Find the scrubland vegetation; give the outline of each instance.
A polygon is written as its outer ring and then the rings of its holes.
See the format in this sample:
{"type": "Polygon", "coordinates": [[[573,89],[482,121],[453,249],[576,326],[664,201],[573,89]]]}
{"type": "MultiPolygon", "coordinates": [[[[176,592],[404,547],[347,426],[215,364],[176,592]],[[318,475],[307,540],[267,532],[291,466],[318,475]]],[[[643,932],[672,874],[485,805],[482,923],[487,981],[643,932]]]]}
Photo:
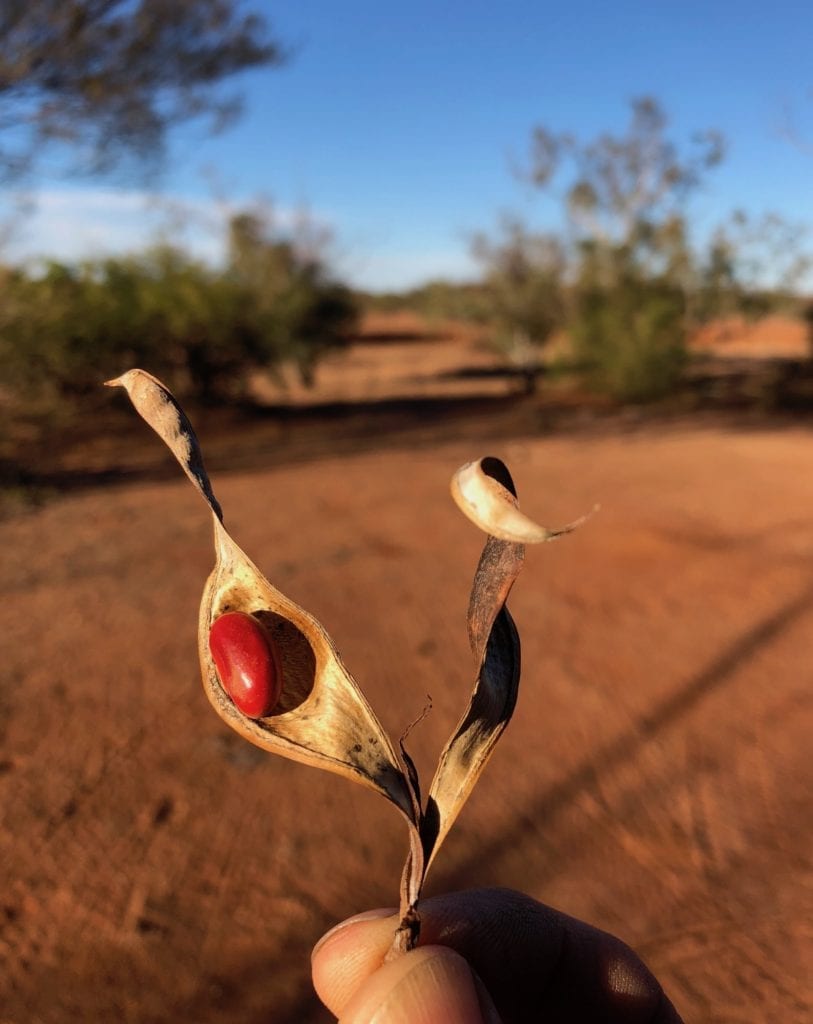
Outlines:
{"type": "MultiPolygon", "coordinates": [[[[476,322],[488,344],[532,394],[555,338],[559,362],[585,386],[627,403],[660,399],[676,388],[687,365],[687,341],[697,328],[719,317],[781,311],[811,317],[801,293],[810,267],[803,228],[771,214],[736,211],[714,230],[697,228],[693,200],[725,156],[725,140],[718,131],[699,132],[684,144],[674,138],[659,102],[646,96],[633,101],[626,130],[583,140],[541,124],[531,131],[529,153],[515,172],[527,188],[540,192],[558,212],[542,231],[525,216],[504,215],[498,225],[469,239],[481,273],[466,284],[438,281],[399,295],[359,295],[339,280],[318,237],[283,230],[261,211],[236,213],[229,222],[225,260],[214,266],[165,243],[127,256],[21,267],[0,264],[0,418],[43,416],[63,423],[105,377],[138,363],[159,372],[188,402],[221,403],[246,399],[247,384],[258,371],[282,385],[293,369],[304,384],[313,384],[321,357],[349,342],[359,311],[408,308],[422,316],[476,322]]],[[[8,114],[0,127],[0,181],[12,185],[33,172],[47,153],[68,154],[66,170],[93,175],[138,167],[152,174],[166,156],[165,136],[180,123],[201,118],[217,131],[238,108],[218,86],[245,69],[284,64],[289,55],[259,15],[247,15],[227,0],[178,5],[177,11],[146,3],[143,18],[134,18],[123,0],[96,6],[91,0],[12,5],[0,17],[0,92],[8,114]]]]}
{"type": "Polygon", "coordinates": [[[400,302],[428,316],[469,319],[487,325],[492,346],[511,364],[525,368],[529,389],[534,386],[547,343],[563,331],[569,340],[566,360],[592,387],[624,401],[646,401],[666,396],[678,383],[688,361],[687,342],[694,331],[713,320],[738,315],[753,319],[773,312],[809,317],[801,286],[811,265],[806,249],[806,228],[770,213],[755,216],[738,209],[705,237],[698,237],[690,200],[725,156],[725,141],[716,131],[697,135],[684,152],[670,139],[666,114],[654,99],[635,100],[626,132],[617,136],[606,134],[586,142],[539,127],[533,132],[528,166],[519,173],[531,186],[557,198],[562,211],[558,228],[538,233],[521,219],[506,215],[495,232],[476,235],[471,245],[482,269],[482,278],[469,286],[435,282],[402,296],[384,296],[374,300],[378,308],[394,308],[400,302]]]}
{"type": "Polygon", "coordinates": [[[68,405],[97,390],[101,379],[118,374],[122,366],[144,365],[165,376],[180,392],[204,402],[231,400],[242,395],[249,372],[259,367],[275,374],[285,362],[294,365],[305,382],[312,380],[316,361],[325,351],[342,344],[355,315],[356,304],[349,289],[332,279],[322,259],[290,238],[276,234],[260,216],[248,213],[233,217],[229,227],[229,254],[226,266],[216,269],[166,245],[128,257],[96,260],[73,266],[52,262],[36,273],[7,268],[0,277],[0,374],[7,390],[37,404],[68,405]]]}

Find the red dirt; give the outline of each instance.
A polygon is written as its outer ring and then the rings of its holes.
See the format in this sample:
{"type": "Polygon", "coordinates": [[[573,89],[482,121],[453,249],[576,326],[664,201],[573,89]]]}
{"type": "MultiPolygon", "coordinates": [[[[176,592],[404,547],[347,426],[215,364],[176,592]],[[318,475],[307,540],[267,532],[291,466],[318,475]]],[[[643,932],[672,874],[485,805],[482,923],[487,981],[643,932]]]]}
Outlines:
{"type": "MultiPolygon", "coordinates": [[[[468,587],[482,539],[446,497],[449,476],[460,463],[485,453],[500,455],[512,467],[525,510],[555,526],[601,502],[603,509],[574,535],[530,553],[510,603],[523,639],[523,684],[516,716],[432,870],[427,892],[494,884],[512,886],[620,935],[644,956],[688,1021],[801,1024],[811,1017],[811,698],[809,649],[813,632],[813,445],[808,431],[682,426],[499,441],[438,439],[432,448],[361,452],[215,475],[215,487],[236,538],[275,584],[319,617],[394,738],[432,696],[435,710],[409,738],[426,785],[438,753],[464,705],[472,675],[464,624],[468,587]]],[[[200,686],[195,645],[197,601],[213,557],[206,509],[178,470],[178,479],[80,492],[1,523],[4,657],[0,687],[0,856],[5,882],[0,899],[0,1020],[17,1024],[88,1021],[308,1024],[329,1019],[310,989],[308,949],[324,930],[348,913],[395,902],[407,838],[398,816],[383,800],[347,782],[256,750],[228,731],[210,709],[200,686]]],[[[147,446],[160,444],[135,417],[131,429],[147,446]]]]}
{"type": "Polygon", "coordinates": [[[714,354],[718,356],[764,358],[778,357],[804,359],[810,355],[809,331],[804,322],[776,315],[749,322],[740,317],[710,323],[701,328],[692,339],[692,349],[700,353],[714,354]]]}

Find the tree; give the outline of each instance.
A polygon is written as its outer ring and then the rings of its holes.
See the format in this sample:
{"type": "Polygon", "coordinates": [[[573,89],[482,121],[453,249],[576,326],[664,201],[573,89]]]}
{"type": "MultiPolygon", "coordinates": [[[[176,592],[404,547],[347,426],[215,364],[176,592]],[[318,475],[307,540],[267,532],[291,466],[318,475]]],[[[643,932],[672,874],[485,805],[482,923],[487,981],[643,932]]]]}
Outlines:
{"type": "Polygon", "coordinates": [[[742,210],[734,210],[727,222],[718,227],[712,237],[706,258],[699,269],[697,304],[699,321],[740,314],[750,317],[759,317],[779,308],[794,310],[798,305],[798,295],[813,264],[805,245],[808,227],[771,212],[755,217],[742,210]]]}
{"type": "Polygon", "coordinates": [[[166,244],[131,256],[90,261],[73,266],[51,262],[42,272],[0,268],[0,379],[6,404],[67,413],[99,392],[99,382],[118,373],[123,365],[145,365],[167,379],[178,393],[210,404],[245,397],[252,372],[265,370],[283,380],[282,367],[293,365],[306,385],[313,383],[317,362],[329,349],[345,344],[357,311],[351,291],[331,278],[323,254],[316,251],[313,231],[287,234],[255,212],[237,214],[230,223],[230,260],[226,268],[213,268],[166,244]]]}
{"type": "Polygon", "coordinates": [[[279,63],[283,58],[280,46],[269,37],[265,20],[257,14],[242,14],[238,0],[3,0],[0,11],[0,176],[12,181],[31,169],[46,146],[65,143],[77,156],[73,169],[92,174],[120,169],[130,161],[144,169],[159,166],[169,128],[200,116],[208,118],[211,130],[218,130],[240,111],[238,99],[221,91],[223,81],[249,68],[279,63]]]}
{"type": "Polygon", "coordinates": [[[6,273],[0,289],[2,312],[0,319],[0,374],[11,395],[37,406],[69,411],[78,401],[84,403],[99,390],[99,381],[116,374],[121,366],[146,365],[170,378],[180,390],[205,400],[231,392],[251,357],[246,350],[246,299],[220,274],[165,246],[134,256],[91,261],[72,266],[52,262],[39,275],[17,270],[6,273]],[[206,372],[196,372],[201,361],[206,372]]]}
{"type": "Polygon", "coordinates": [[[316,364],[328,351],[346,345],[348,331],[357,317],[356,303],[349,289],[331,277],[323,254],[329,239],[307,216],[300,217],[292,232],[288,234],[278,231],[268,210],[240,213],[232,218],[229,227],[229,272],[231,277],[251,293],[258,321],[262,324],[262,362],[271,366],[289,362],[297,367],[302,382],[307,386],[314,385],[316,364]]]}
{"type": "Polygon", "coordinates": [[[561,242],[553,236],[529,232],[517,219],[506,219],[496,241],[484,235],[476,236],[473,243],[474,254],[485,267],[484,284],[487,290],[490,307],[491,343],[522,375],[526,393],[534,392],[539,371],[539,351],[564,320],[563,279],[565,268],[565,256],[561,242]]]}
{"type": "Polygon", "coordinates": [[[674,385],[685,360],[687,297],[693,285],[693,265],[687,238],[686,208],[691,194],[723,157],[725,143],[718,132],[697,133],[684,153],[667,137],[667,118],[656,100],[646,97],[633,100],[629,125],[623,135],[604,134],[587,144],[539,126],[533,133],[530,166],[525,175],[536,187],[556,191],[562,178],[566,179],[561,193],[565,227],[563,240],[569,255],[574,314],[570,327],[578,353],[597,384],[622,398],[639,400],[663,395],[674,385]]]}
{"type": "Polygon", "coordinates": [[[724,139],[718,131],[695,133],[688,153],[682,155],[666,135],[667,117],[657,101],[650,96],[632,100],[630,122],[625,135],[616,136],[605,133],[590,143],[579,143],[569,132],[557,135],[541,125],[533,131],[530,168],[524,173],[535,186],[547,189],[554,187],[565,165],[570,162],[573,172],[564,192],[564,203],[573,238],[578,241],[588,240],[616,250],[623,249],[632,254],[639,248],[658,251],[664,230],[684,216],[686,200],[701,183],[706,172],[721,162],[724,155],[724,139]]]}

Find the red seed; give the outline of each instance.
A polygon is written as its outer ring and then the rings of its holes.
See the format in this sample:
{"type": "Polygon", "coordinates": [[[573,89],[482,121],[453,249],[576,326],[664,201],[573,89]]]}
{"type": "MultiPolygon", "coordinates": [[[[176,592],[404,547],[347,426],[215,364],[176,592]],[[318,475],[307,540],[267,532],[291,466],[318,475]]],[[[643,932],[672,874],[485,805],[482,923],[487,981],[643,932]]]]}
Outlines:
{"type": "Polygon", "coordinates": [[[222,685],[238,709],[248,717],[256,719],[268,715],[278,701],[282,684],[281,670],[271,639],[262,625],[251,615],[241,612],[228,612],[216,619],[209,632],[209,647],[222,685]]]}

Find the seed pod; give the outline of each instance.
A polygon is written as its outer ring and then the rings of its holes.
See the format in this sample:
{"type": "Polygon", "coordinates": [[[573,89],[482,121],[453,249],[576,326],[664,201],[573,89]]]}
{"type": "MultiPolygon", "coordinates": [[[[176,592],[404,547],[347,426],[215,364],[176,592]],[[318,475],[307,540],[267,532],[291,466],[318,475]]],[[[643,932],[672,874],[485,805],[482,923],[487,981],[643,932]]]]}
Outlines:
{"type": "Polygon", "coordinates": [[[203,592],[199,614],[198,645],[205,693],[221,718],[241,735],[262,748],[348,777],[380,792],[400,810],[408,823],[410,847],[401,880],[401,920],[388,957],[399,955],[416,945],[421,921],[416,908],[427,869],[476,782],[515,708],[520,672],[520,638],[504,603],[524,561],[524,543],[541,543],[573,530],[582,520],[555,531],[540,526],[520,513],[513,482],[505,464],[491,457],[461,467],[452,480],[452,495],[463,512],[489,535],[473,581],[468,616],[469,639],[478,669],[470,703],[442,754],[428,796],[426,808],[422,808],[417,772],[401,737],[400,760],[362,693],[343,665],[329,636],[313,617],[271,585],[226,531],[220,506],[214,497],[192,426],[170,392],[152,375],[134,368],[108,384],[125,387],[137,411],[163,439],[210,508],[213,517],[216,563],[203,592]]]}
{"type": "Polygon", "coordinates": [[[454,475],[451,482],[451,491],[453,499],[463,513],[482,530],[495,538],[520,544],[537,544],[549,541],[573,531],[587,519],[587,515],[559,529],[551,530],[536,523],[520,512],[512,480],[506,466],[498,458],[486,457],[478,461],[465,464],[454,475]]]}
{"type": "MultiPolygon", "coordinates": [[[[414,901],[404,909],[407,892],[420,892],[427,871],[476,782],[515,709],[520,677],[520,640],[505,602],[524,562],[524,542],[535,543],[551,540],[574,529],[584,518],[559,530],[548,530],[519,512],[515,486],[507,468],[499,459],[488,457],[461,467],[451,481],[452,496],[463,512],[488,534],[474,578],[468,612],[469,641],[478,669],[469,705],[442,753],[419,823],[424,858],[421,866],[407,858],[402,886],[402,920],[387,958],[399,955],[416,944],[418,928],[414,901]]],[[[407,766],[412,765],[402,741],[402,753],[407,766]]]]}
{"type": "Polygon", "coordinates": [[[198,645],[204,689],[214,709],[229,726],[256,745],[275,753],[340,774],[378,791],[399,808],[415,831],[418,827],[414,793],[389,740],[356,683],[344,667],[328,634],[314,617],[273,587],[227,532],[204,466],[197,439],[187,418],[165,385],[143,370],[133,369],[107,384],[125,388],[136,410],[165,442],[212,511],[216,562],[204,590],[199,613],[198,645]],[[223,689],[209,645],[210,632],[217,619],[231,611],[253,616],[267,630],[278,653],[284,686],[272,714],[255,719],[243,713],[223,689]]]}
{"type": "Polygon", "coordinates": [[[469,641],[478,669],[470,703],[442,754],[430,789],[421,825],[426,871],[479,777],[515,709],[520,677],[520,638],[505,603],[524,562],[524,544],[547,542],[574,530],[587,516],[555,531],[539,525],[520,512],[514,484],[508,468],[499,459],[487,457],[460,467],[451,480],[452,497],[463,513],[489,535],[480,558],[471,591],[468,615],[469,641]]]}

